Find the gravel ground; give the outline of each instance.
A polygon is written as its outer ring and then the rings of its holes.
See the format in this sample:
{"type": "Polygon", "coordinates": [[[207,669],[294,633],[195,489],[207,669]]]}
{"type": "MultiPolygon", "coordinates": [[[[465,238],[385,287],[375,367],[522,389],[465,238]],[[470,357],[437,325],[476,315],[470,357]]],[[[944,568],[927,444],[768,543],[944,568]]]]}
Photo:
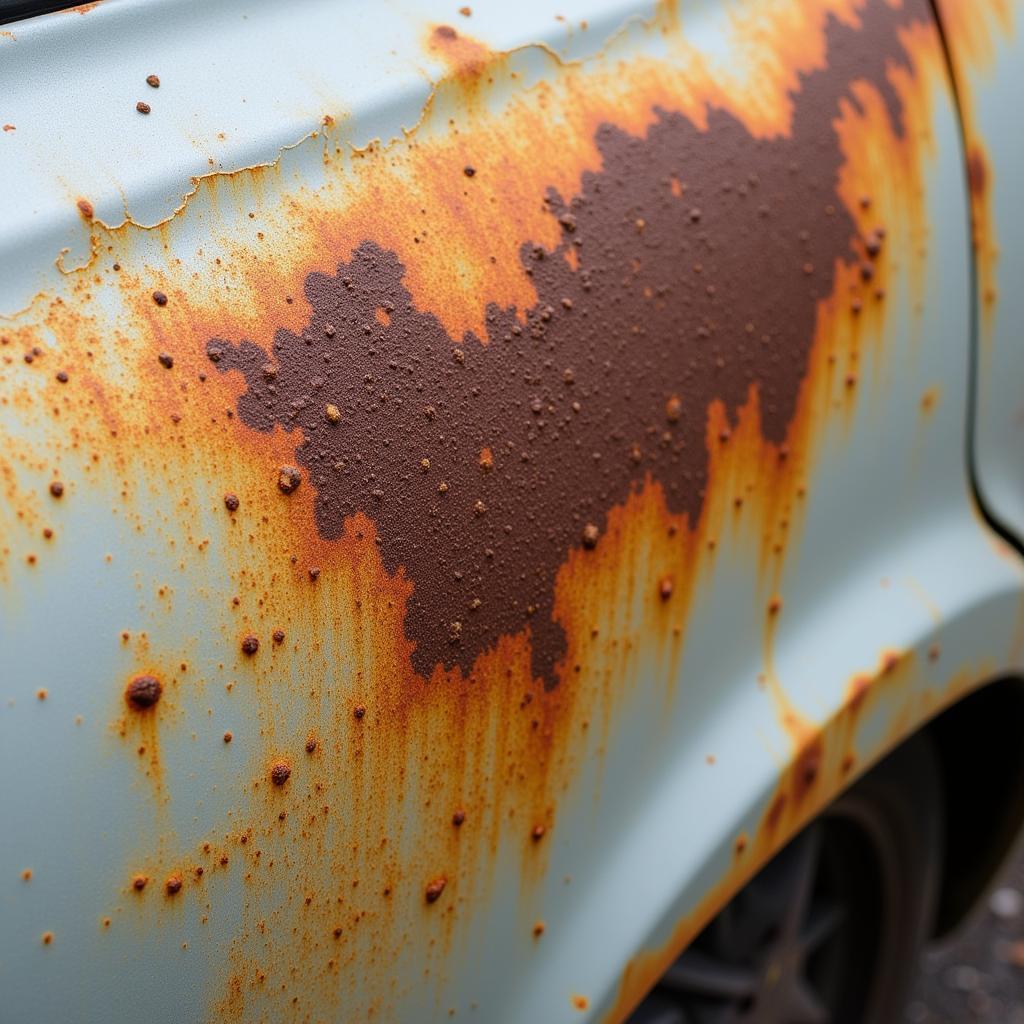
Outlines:
{"type": "Polygon", "coordinates": [[[984,907],[980,908],[965,928],[944,944],[925,956],[919,978],[905,1015],[905,1021],[915,1024],[1024,1024],[1024,853],[1023,849],[1008,867],[984,907]]]}

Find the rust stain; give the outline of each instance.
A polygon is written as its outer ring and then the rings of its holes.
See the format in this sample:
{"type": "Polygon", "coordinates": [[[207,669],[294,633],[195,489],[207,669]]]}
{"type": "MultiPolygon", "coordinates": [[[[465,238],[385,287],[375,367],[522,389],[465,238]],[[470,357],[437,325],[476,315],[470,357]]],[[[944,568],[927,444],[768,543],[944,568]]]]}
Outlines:
{"type": "MultiPolygon", "coordinates": [[[[736,26],[737,46],[756,38],[771,44],[749,81],[730,78],[684,40],[666,10],[649,27],[669,40],[673,60],[643,58],[613,68],[551,62],[551,80],[523,86],[515,54],[493,54],[452,28],[433,27],[425,45],[451,67],[415,131],[395,143],[337,157],[324,130],[327,181],[321,194],[260,206],[258,196],[281,190],[276,166],[202,180],[181,213],[147,232],[90,221],[94,259],[66,278],[67,290],[0,331],[0,361],[20,385],[0,391],[0,402],[39,426],[40,452],[55,455],[74,501],[53,502],[21,485],[13,463],[58,472],[33,449],[0,457],[0,483],[19,519],[0,511],[0,547],[55,510],[72,515],[81,495],[116,495],[131,526],[166,540],[189,574],[204,580],[214,551],[236,595],[204,627],[263,730],[246,758],[233,815],[188,850],[177,841],[131,852],[125,875],[182,880],[184,871],[237,871],[244,881],[242,919],[208,1002],[221,1020],[374,1009],[386,1019],[391,992],[355,981],[414,942],[435,978],[475,907],[486,907],[499,850],[515,850],[527,893],[546,872],[562,805],[585,760],[597,756],[636,685],[636,651],[651,652],[675,684],[691,601],[732,530],[757,535],[767,645],[786,619],[780,567],[798,529],[822,422],[838,400],[853,407],[859,352],[882,332],[890,248],[903,245],[922,214],[918,139],[942,58],[925,3],[833,1],[779,5],[777,16],[736,26]],[[174,254],[195,202],[259,209],[264,242],[209,227],[223,254],[201,271],[145,254],[148,234],[174,254]],[[153,515],[152,495],[174,496],[164,518],[153,515]],[[118,318],[106,315],[99,296],[117,301],[118,318]],[[877,182],[880,158],[894,173],[877,182]]],[[[762,831],[735,858],[747,871],[853,768],[771,681],[794,750],[762,831]]],[[[164,681],[158,705],[129,707],[118,727],[166,791],[157,735],[186,691],[167,669],[181,659],[158,637],[133,672],[164,681]]],[[[645,967],[625,986],[627,1003],[652,976],[645,967]]],[[[851,701],[853,718],[875,699],[875,684],[851,701]]],[[[220,748],[233,737],[218,724],[208,738],[220,748]]],[[[177,901],[197,900],[191,874],[177,901]]]]}
{"type": "Polygon", "coordinates": [[[1013,35],[1016,29],[1016,7],[1010,0],[979,0],[975,3],[966,4],[953,0],[935,0],[953,70],[967,149],[967,169],[979,298],[982,312],[982,342],[988,341],[991,335],[993,312],[998,295],[998,237],[992,204],[991,188],[994,172],[983,135],[978,125],[975,92],[975,79],[989,70],[994,63],[998,38],[1013,35]]]}

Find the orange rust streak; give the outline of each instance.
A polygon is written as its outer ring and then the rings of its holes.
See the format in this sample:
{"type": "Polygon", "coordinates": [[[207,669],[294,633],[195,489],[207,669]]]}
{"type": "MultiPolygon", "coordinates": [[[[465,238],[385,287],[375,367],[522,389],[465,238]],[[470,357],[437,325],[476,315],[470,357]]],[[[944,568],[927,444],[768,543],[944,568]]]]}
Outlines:
{"type": "Polygon", "coordinates": [[[994,171],[984,138],[978,126],[973,82],[976,75],[983,74],[991,68],[996,54],[996,39],[1002,36],[1012,36],[1016,28],[1016,9],[1011,0],[982,0],[968,4],[952,0],[936,0],[953,68],[967,148],[967,165],[972,224],[972,237],[977,263],[978,287],[982,313],[982,341],[987,342],[991,336],[994,306],[998,297],[997,283],[998,237],[992,205],[992,184],[994,171]]]}

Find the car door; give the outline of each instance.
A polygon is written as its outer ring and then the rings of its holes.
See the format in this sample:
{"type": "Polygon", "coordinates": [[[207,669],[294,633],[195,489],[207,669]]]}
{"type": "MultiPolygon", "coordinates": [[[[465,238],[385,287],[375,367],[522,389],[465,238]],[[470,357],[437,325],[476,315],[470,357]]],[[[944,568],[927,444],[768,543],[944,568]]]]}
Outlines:
{"type": "Polygon", "coordinates": [[[6,25],[0,36],[0,361],[0,778],[0,992],[10,1021],[623,1020],[682,947],[772,854],[873,763],[948,704],[1022,663],[1020,561],[976,513],[966,459],[971,290],[968,194],[957,109],[934,11],[924,0],[703,0],[687,5],[581,0],[561,4],[299,3],[109,0],[6,25]]]}

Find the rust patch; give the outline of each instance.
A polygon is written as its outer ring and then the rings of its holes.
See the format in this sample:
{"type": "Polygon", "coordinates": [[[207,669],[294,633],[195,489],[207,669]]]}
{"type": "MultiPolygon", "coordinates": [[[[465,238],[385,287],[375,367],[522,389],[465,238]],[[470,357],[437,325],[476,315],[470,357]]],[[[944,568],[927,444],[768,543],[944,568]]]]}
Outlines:
{"type": "MultiPolygon", "coordinates": [[[[530,632],[534,672],[552,686],[566,649],[564,625],[554,616],[554,576],[574,546],[595,547],[607,512],[653,477],[663,485],[672,511],[698,521],[707,484],[706,411],[713,400],[723,403],[730,432],[753,383],[759,391],[763,437],[777,445],[784,441],[805,371],[820,302],[834,291],[837,265],[878,244],[877,233],[865,240],[837,192],[843,155],[839,145],[823,146],[842,103],[858,103],[849,86],[853,77],[874,84],[899,131],[903,116],[886,67],[904,58],[896,30],[924,10],[917,2],[900,11],[875,3],[864,16],[857,47],[844,44],[851,29],[832,21],[827,29],[830,65],[803,78],[788,137],[759,139],[727,111],[711,108],[704,126],[663,109],[640,138],[604,124],[596,133],[602,171],[584,174],[581,192],[568,198],[551,189],[542,199],[562,238],[552,247],[524,241],[520,258],[538,298],[527,310],[488,306],[485,337],[452,338],[434,314],[416,306],[397,255],[367,239],[332,274],[312,273],[304,284],[311,317],[300,330],[279,329],[270,349],[212,339],[206,349],[218,371],[241,371],[248,385],[237,406],[243,422],[259,431],[297,433],[296,459],[316,489],[315,520],[321,538],[336,540],[359,511],[374,517],[385,568],[413,580],[405,625],[415,670],[426,677],[437,664],[465,671],[503,635],[530,632]],[[486,449],[502,454],[487,479],[475,471],[473,454],[486,449]],[[332,430],[321,414],[325,400],[340,409],[345,429],[332,430]],[[686,180],[686,200],[678,201],[664,185],[675,175],[686,180]],[[771,251],[772,273],[757,272],[750,259],[771,251]],[[578,254],[575,268],[562,257],[570,249],[578,254]],[[415,472],[426,458],[430,473],[415,472]],[[667,340],[686,339],[685,350],[667,340]]],[[[447,46],[461,38],[443,25],[432,36],[447,46]]],[[[301,477],[293,466],[281,488],[290,494],[301,477]]]]}

